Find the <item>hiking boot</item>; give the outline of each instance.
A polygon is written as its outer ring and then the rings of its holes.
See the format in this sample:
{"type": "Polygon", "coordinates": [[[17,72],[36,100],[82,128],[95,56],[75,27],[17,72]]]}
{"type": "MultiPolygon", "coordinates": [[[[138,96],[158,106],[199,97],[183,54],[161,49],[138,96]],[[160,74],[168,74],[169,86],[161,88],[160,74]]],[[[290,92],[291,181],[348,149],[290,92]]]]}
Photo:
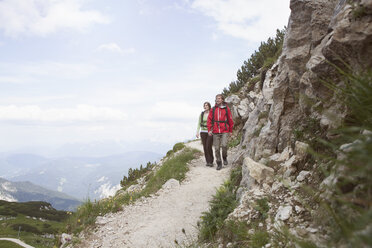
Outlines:
{"type": "Polygon", "coordinates": [[[223,162],[224,165],[228,165],[228,163],[227,159],[224,159],[223,162]]]}
{"type": "Polygon", "coordinates": [[[221,161],[217,161],[217,168],[215,169],[219,170],[222,169],[222,162],[221,161]]]}
{"type": "Polygon", "coordinates": [[[213,167],[213,163],[209,163],[208,167],[209,165],[209,167],[213,167]]]}

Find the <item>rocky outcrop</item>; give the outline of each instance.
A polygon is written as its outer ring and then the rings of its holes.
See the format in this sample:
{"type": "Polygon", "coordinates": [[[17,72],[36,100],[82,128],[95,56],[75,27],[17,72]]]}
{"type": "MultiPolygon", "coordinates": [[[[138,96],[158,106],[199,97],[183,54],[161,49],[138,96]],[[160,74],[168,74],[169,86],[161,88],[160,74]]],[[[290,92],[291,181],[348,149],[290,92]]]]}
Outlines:
{"type": "Polygon", "coordinates": [[[345,64],[357,69],[362,67],[367,68],[372,67],[372,35],[371,14],[368,14],[372,5],[370,0],[362,0],[354,7],[341,0],[292,0],[290,4],[291,14],[281,56],[271,69],[267,71],[263,84],[261,88],[256,85],[252,91],[238,93],[245,97],[240,100],[236,94],[227,99],[232,107],[234,117],[238,123],[243,122],[243,133],[241,145],[245,147],[246,154],[257,161],[272,154],[282,152],[287,146],[293,146],[293,129],[300,125],[307,118],[314,118],[321,121],[322,128],[327,129],[337,127],[346,114],[344,110],[332,97],[332,92],[320,81],[325,79],[337,82],[335,68],[331,63],[345,68],[345,64]],[[363,8],[365,14],[360,17],[354,17],[355,8],[363,8]],[[320,100],[329,99],[321,102],[320,100]]]}
{"type": "MultiPolygon", "coordinates": [[[[314,120],[320,124],[320,128],[327,136],[329,130],[339,126],[346,113],[345,108],[337,102],[333,92],[325,86],[322,80],[331,81],[337,85],[341,82],[335,66],[343,69],[347,67],[358,70],[372,67],[372,0],[355,0],[353,6],[346,0],[290,0],[291,13],[281,55],[278,60],[266,74],[262,86],[258,84],[247,91],[248,87],[244,87],[240,92],[230,98],[230,105],[235,112],[234,116],[242,125],[242,137],[237,158],[233,163],[242,165],[243,176],[238,195],[240,204],[229,217],[252,221],[258,213],[253,207],[256,200],[263,197],[271,197],[269,214],[274,217],[273,221],[268,219],[265,225],[269,231],[283,222],[289,226],[293,235],[309,237],[318,244],[322,238],[317,232],[319,228],[314,228],[309,218],[309,213],[288,188],[295,189],[302,185],[314,183],[314,164],[307,162],[308,144],[296,141],[294,130],[303,128],[307,121],[314,120]]],[[[336,180],[334,175],[320,184],[325,185],[336,180]]]]}

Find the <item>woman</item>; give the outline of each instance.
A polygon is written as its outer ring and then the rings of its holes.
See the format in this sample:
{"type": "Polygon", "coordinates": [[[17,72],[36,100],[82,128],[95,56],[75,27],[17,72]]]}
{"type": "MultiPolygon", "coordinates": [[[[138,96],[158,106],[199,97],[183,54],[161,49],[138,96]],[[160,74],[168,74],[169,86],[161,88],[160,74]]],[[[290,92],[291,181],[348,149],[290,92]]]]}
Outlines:
{"type": "Polygon", "coordinates": [[[213,162],[214,160],[212,147],[213,141],[213,136],[208,135],[207,121],[210,109],[211,109],[211,104],[208,102],[206,102],[202,105],[204,106],[204,110],[199,117],[199,118],[196,137],[199,138],[199,130],[200,132],[200,136],[202,141],[206,162],[206,166],[214,167],[213,166],[213,162]]]}

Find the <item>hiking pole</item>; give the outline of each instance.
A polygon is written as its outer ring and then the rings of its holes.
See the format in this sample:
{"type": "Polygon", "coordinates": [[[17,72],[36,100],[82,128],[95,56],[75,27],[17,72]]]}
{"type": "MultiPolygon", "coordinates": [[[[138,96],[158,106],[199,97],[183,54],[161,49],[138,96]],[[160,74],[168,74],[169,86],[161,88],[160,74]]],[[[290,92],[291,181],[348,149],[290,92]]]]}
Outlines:
{"type": "Polygon", "coordinates": [[[18,237],[19,240],[20,236],[21,226],[19,226],[18,237]]]}

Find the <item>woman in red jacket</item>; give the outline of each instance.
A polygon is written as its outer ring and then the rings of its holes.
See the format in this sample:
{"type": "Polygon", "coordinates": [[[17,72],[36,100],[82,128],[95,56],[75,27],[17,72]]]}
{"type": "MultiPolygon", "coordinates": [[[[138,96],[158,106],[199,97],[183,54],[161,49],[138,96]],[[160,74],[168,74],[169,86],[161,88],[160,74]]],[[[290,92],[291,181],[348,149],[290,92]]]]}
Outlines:
{"type": "Polygon", "coordinates": [[[215,149],[215,153],[217,166],[217,170],[220,170],[222,167],[222,163],[220,149],[222,145],[222,156],[224,165],[228,165],[227,156],[227,143],[228,135],[232,135],[233,127],[234,124],[232,118],[231,112],[229,108],[224,101],[224,98],[222,94],[218,94],[216,97],[216,104],[209,113],[208,118],[207,124],[209,136],[213,136],[213,144],[215,149]]]}

